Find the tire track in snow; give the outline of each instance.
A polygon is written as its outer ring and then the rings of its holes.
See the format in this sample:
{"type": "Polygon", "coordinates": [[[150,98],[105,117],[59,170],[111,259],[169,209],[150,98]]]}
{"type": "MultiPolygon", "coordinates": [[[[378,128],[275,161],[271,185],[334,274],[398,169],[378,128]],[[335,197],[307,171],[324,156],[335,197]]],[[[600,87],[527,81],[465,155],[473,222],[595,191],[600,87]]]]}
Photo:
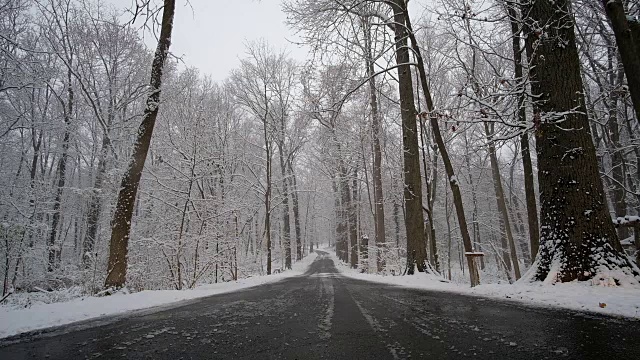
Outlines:
{"type": "Polygon", "coordinates": [[[326,277],[320,277],[320,285],[319,289],[320,293],[320,298],[326,298],[325,302],[327,302],[325,310],[320,319],[318,326],[320,330],[320,335],[321,339],[326,340],[331,338],[331,334],[332,320],[334,315],[335,303],[335,290],[333,284],[333,280],[326,277]]]}

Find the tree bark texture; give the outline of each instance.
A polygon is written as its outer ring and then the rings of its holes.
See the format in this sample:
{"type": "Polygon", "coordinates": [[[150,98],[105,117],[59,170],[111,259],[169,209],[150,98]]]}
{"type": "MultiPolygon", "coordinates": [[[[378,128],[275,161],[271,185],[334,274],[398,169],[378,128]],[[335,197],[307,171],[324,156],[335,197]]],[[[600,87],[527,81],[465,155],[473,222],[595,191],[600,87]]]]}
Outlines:
{"type": "Polygon", "coordinates": [[[541,238],[539,256],[527,275],[532,280],[556,282],[582,281],[591,279],[613,269],[620,269],[627,274],[635,273],[627,258],[616,251],[614,245],[618,240],[609,212],[598,168],[595,147],[592,141],[586,109],[574,30],[573,15],[570,11],[570,2],[566,0],[537,0],[523,5],[523,13],[528,15],[524,20],[531,31],[526,38],[526,50],[531,63],[530,74],[532,95],[537,98],[534,108],[534,121],[537,125],[536,136],[541,215],[541,238]]]}
{"type": "Polygon", "coordinates": [[[112,229],[107,274],[104,287],[118,289],[124,286],[126,281],[128,246],[130,235],[132,217],[140,180],[151,141],[154,128],[159,109],[163,70],[170,47],[175,9],[175,0],[165,0],[164,5],[161,26],[161,30],[151,70],[150,85],[150,93],[147,99],[142,122],[139,127],[133,150],[132,157],[127,170],[122,179],[115,211],[112,222],[112,229]]]}
{"type": "Polygon", "coordinates": [[[419,272],[428,271],[424,238],[424,229],[422,199],[422,192],[417,125],[417,116],[415,108],[409,50],[407,44],[408,31],[405,25],[408,14],[404,1],[396,0],[393,7],[395,26],[396,61],[398,65],[398,75],[401,109],[403,144],[404,197],[405,207],[405,221],[407,248],[407,274],[414,274],[416,267],[419,272]]]}
{"type": "Polygon", "coordinates": [[[299,211],[299,206],[297,182],[296,176],[294,172],[292,164],[290,160],[288,166],[289,170],[289,174],[291,183],[290,192],[292,197],[293,207],[294,221],[296,240],[296,260],[300,261],[303,257],[303,246],[301,232],[301,227],[299,211]]]}
{"type": "MultiPolygon", "coordinates": [[[[282,138],[278,144],[278,149],[282,180],[282,192],[283,200],[282,198],[283,214],[283,228],[282,237],[285,250],[285,269],[291,269],[292,265],[291,235],[290,220],[289,198],[287,174],[283,151],[284,147],[282,138]]],[[[281,129],[282,133],[285,129],[281,129]]],[[[284,133],[280,134],[284,136],[284,133]]]]}

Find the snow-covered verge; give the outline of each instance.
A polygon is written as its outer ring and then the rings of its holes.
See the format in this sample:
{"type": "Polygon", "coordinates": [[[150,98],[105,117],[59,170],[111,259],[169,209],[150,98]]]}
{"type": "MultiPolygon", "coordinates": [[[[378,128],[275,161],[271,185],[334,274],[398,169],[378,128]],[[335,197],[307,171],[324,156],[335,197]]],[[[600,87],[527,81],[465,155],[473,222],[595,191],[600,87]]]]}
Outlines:
{"type": "MultiPolygon", "coordinates": [[[[223,283],[202,285],[190,290],[161,290],[145,291],[129,294],[120,293],[105,297],[94,297],[90,296],[77,298],[67,301],[55,303],[35,303],[28,308],[20,308],[4,305],[0,307],[0,338],[6,337],[26,332],[105,316],[122,314],[129,311],[145,309],[208,296],[230,292],[268,283],[303,274],[318,254],[313,253],[293,265],[291,270],[267,276],[259,276],[223,283]]],[[[20,294],[15,294],[11,296],[20,296],[20,294]]]]}
{"type": "Polygon", "coordinates": [[[610,315],[628,317],[640,319],[640,288],[634,287],[618,287],[596,286],[581,283],[537,284],[528,283],[504,284],[483,284],[473,288],[466,284],[458,284],[447,281],[440,277],[429,274],[419,273],[413,276],[386,276],[371,274],[364,274],[341,263],[334,253],[330,253],[342,274],[350,278],[418,289],[452,292],[518,302],[538,306],[560,308],[610,315]]]}

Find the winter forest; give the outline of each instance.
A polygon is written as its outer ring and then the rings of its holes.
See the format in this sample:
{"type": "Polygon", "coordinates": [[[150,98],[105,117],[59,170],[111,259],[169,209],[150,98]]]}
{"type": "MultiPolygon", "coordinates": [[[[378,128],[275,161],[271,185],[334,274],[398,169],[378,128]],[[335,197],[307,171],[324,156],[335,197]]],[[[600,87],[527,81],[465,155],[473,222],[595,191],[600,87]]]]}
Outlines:
{"type": "Polygon", "coordinates": [[[238,65],[224,81],[216,81],[171,53],[175,11],[193,11],[179,0],[136,0],[127,11],[98,0],[0,0],[0,272],[2,301],[23,301],[11,293],[64,293],[71,296],[104,295],[126,287],[129,291],[181,289],[283,272],[317,248],[331,248],[344,263],[362,273],[407,276],[426,272],[466,286],[491,283],[540,282],[551,284],[577,281],[610,286],[637,285],[640,280],[640,27],[638,2],[623,0],[284,0],[281,5],[287,23],[308,50],[306,60],[292,58],[288,51],[260,39],[249,39],[238,65]]]}

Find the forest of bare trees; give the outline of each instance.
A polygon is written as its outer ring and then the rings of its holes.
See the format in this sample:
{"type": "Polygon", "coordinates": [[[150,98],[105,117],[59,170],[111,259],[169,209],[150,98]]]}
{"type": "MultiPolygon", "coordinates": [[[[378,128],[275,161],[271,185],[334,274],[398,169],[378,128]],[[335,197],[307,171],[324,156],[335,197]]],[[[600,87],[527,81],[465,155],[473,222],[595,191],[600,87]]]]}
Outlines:
{"type": "Polygon", "coordinates": [[[640,250],[640,6],[634,1],[536,0],[283,0],[288,25],[310,51],[307,60],[298,59],[262,40],[247,41],[245,54],[226,80],[218,82],[171,55],[171,33],[182,25],[173,21],[177,0],[138,0],[128,14],[97,0],[0,0],[0,273],[3,293],[73,289],[80,294],[102,294],[112,290],[179,289],[284,271],[318,247],[333,247],[341,260],[362,272],[407,276],[420,272],[472,284],[508,281],[639,283],[640,250]],[[145,31],[157,34],[157,48],[151,50],[141,36],[145,31]]]}

